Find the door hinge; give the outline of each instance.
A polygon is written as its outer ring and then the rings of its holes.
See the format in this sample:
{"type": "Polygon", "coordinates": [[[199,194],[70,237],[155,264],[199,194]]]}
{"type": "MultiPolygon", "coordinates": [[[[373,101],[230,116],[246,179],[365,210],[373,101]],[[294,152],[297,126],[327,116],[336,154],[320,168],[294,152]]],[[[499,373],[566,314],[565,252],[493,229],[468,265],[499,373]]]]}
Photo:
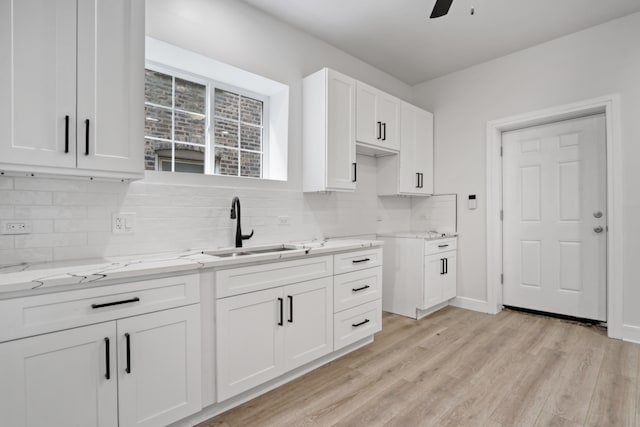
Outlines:
{"type": "Polygon", "coordinates": [[[505,283],[504,282],[504,274],[501,274],[501,284],[505,283]]]}
{"type": "Polygon", "coordinates": [[[500,220],[503,221],[504,214],[502,209],[500,212],[500,220]]]}

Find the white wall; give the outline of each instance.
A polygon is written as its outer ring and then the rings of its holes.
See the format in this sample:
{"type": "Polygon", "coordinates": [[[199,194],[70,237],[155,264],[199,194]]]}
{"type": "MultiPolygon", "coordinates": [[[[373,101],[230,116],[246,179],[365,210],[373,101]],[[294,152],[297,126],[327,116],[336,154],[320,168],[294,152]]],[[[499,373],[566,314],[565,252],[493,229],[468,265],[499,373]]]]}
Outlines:
{"type": "Polygon", "coordinates": [[[640,61],[640,14],[635,14],[424,83],[415,87],[414,102],[435,113],[435,188],[437,193],[458,193],[460,200],[465,200],[468,194],[478,194],[478,210],[471,211],[460,205],[458,216],[459,246],[458,293],[464,297],[482,300],[487,299],[486,268],[486,244],[485,137],[487,121],[614,93],[621,94],[622,133],[624,160],[623,182],[624,206],[624,324],[640,326],[640,273],[637,268],[640,246],[640,204],[637,187],[640,183],[640,61]]]}
{"type": "Polygon", "coordinates": [[[373,85],[404,99],[411,98],[411,87],[335,48],[235,0],[148,0],[147,5],[147,35],[286,84],[290,86],[288,182],[261,182],[250,179],[221,179],[198,185],[185,176],[166,185],[150,179],[130,184],[99,182],[21,178],[0,178],[0,219],[30,219],[34,221],[34,234],[21,236],[0,236],[0,264],[28,261],[47,261],[233,245],[234,222],[228,217],[232,196],[239,195],[242,201],[243,231],[256,230],[250,244],[349,235],[369,235],[397,228],[407,228],[410,222],[410,200],[406,198],[377,198],[375,188],[376,163],[374,158],[358,156],[358,190],[351,194],[305,194],[301,193],[302,77],[327,66],[373,85]],[[137,232],[133,235],[113,235],[110,231],[111,212],[137,212],[137,232]],[[290,215],[291,226],[277,226],[277,216],[290,215]]]}

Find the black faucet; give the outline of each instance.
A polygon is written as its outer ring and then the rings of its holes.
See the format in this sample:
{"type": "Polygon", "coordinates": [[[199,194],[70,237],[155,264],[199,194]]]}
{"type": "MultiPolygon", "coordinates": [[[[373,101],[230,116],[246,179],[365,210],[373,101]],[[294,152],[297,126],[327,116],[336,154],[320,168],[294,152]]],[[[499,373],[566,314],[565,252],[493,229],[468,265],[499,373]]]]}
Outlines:
{"type": "Polygon", "coordinates": [[[236,233],[235,240],[235,248],[242,248],[242,241],[250,239],[254,233],[253,228],[249,235],[243,235],[241,229],[241,212],[240,201],[238,197],[233,197],[230,215],[230,219],[237,219],[236,233]]]}

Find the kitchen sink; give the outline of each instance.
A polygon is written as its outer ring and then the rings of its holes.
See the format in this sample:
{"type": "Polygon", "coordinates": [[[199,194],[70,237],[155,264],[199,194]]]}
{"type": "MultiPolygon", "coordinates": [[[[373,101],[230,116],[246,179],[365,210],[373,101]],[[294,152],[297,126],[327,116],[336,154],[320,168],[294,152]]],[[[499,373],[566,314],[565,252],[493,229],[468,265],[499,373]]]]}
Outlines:
{"type": "Polygon", "coordinates": [[[203,253],[207,255],[219,257],[234,257],[260,254],[275,253],[299,249],[295,246],[279,245],[280,246],[257,248],[237,248],[222,250],[204,251],[203,253]]]}

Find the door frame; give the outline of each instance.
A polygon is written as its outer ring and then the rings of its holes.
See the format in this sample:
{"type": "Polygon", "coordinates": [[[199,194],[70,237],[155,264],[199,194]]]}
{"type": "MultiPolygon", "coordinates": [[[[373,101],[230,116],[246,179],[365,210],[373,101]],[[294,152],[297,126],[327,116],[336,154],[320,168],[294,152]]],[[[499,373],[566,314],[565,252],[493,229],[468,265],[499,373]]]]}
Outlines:
{"type": "Polygon", "coordinates": [[[623,196],[622,191],[622,156],[620,126],[620,97],[617,93],[597,98],[559,106],[487,122],[486,147],[487,223],[487,299],[490,313],[496,314],[502,310],[502,292],[503,252],[501,211],[502,207],[502,159],[501,155],[502,133],[509,131],[602,113],[605,113],[606,133],[606,174],[608,231],[607,236],[607,324],[609,337],[622,339],[623,310],[622,219],[623,196]]]}

